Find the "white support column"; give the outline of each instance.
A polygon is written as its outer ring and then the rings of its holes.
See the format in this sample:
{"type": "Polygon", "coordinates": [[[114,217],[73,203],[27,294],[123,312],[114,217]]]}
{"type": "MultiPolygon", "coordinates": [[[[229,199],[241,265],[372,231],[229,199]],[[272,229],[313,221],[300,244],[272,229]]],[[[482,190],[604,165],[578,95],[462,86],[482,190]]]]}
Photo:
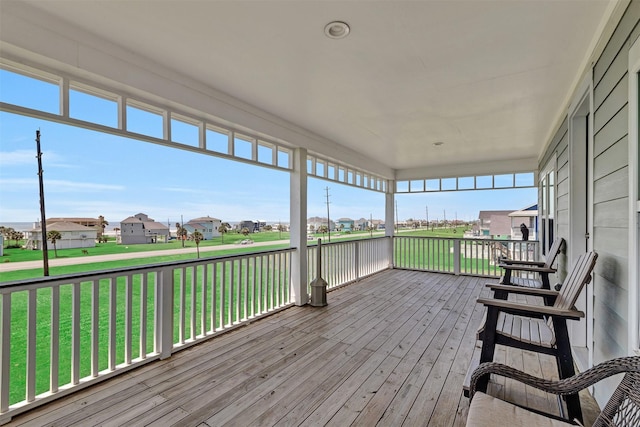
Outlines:
{"type": "Polygon", "coordinates": [[[303,148],[296,148],[293,153],[293,170],[290,175],[290,245],[298,249],[292,255],[291,278],[291,289],[294,303],[299,306],[307,304],[309,298],[307,286],[307,241],[306,237],[307,225],[307,172],[306,168],[307,150],[303,148]]]}
{"type": "Polygon", "coordinates": [[[390,238],[390,243],[388,246],[388,252],[387,256],[389,261],[389,267],[393,269],[394,251],[394,244],[393,240],[394,232],[395,217],[394,200],[395,181],[389,180],[387,184],[385,196],[385,236],[390,238]]]}

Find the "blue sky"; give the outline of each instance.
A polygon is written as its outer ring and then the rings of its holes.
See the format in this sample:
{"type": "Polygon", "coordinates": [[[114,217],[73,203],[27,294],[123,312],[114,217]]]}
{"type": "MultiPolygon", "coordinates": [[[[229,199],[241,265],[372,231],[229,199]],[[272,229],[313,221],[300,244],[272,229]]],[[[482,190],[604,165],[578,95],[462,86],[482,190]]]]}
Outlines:
{"type": "MultiPolygon", "coordinates": [[[[18,115],[0,112],[0,223],[38,220],[40,216],[35,137],[36,129],[41,131],[46,209],[47,217],[96,217],[103,214],[112,226],[129,216],[142,212],[159,221],[173,224],[180,220],[209,215],[230,222],[248,219],[262,219],[273,222],[289,221],[289,173],[272,169],[190,152],[18,115]]],[[[536,202],[536,189],[519,189],[407,194],[397,195],[398,219],[425,218],[427,206],[430,219],[451,219],[471,220],[477,218],[478,210],[519,209],[536,202]]],[[[384,194],[378,193],[310,177],[308,187],[308,216],[327,216],[325,187],[329,187],[331,219],[343,217],[384,219],[384,194]]],[[[49,85],[19,78],[10,73],[0,71],[0,100],[57,113],[56,90],[49,85]],[[25,94],[38,94],[25,101],[25,94]]],[[[73,117],[90,116],[94,121],[113,126],[109,103],[85,105],[81,96],[71,103],[73,117]]],[[[145,127],[145,121],[138,120],[138,124],[145,127]]]]}

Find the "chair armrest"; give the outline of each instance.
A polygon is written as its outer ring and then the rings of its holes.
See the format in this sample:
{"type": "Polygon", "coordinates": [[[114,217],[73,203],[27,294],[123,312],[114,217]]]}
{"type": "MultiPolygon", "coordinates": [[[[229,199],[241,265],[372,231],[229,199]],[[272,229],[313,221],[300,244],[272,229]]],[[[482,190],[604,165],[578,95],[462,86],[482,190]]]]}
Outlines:
{"type": "Polygon", "coordinates": [[[555,273],[557,270],[553,268],[545,267],[528,266],[522,265],[518,265],[512,264],[514,265],[504,264],[500,263],[498,266],[506,270],[510,270],[530,272],[536,272],[542,274],[548,274],[555,273]]]}
{"type": "Polygon", "coordinates": [[[616,374],[628,372],[640,372],[640,356],[633,356],[609,360],[567,379],[556,381],[547,380],[532,376],[509,366],[494,362],[487,362],[479,365],[472,374],[470,386],[470,399],[476,391],[478,381],[483,375],[494,374],[516,380],[522,383],[556,395],[567,395],[574,394],[604,379],[616,374]]]}
{"type": "Polygon", "coordinates": [[[537,288],[532,288],[512,285],[508,284],[507,285],[490,283],[485,285],[493,291],[503,291],[509,293],[529,295],[533,296],[550,297],[554,298],[558,296],[559,292],[554,290],[550,290],[537,288]]]}
{"type": "Polygon", "coordinates": [[[533,266],[544,267],[546,263],[544,262],[546,261],[530,261],[518,260],[504,259],[500,259],[501,263],[509,265],[524,265],[533,266]]]}
{"type": "Polygon", "coordinates": [[[575,309],[562,309],[551,306],[544,306],[527,304],[504,300],[483,298],[478,298],[476,302],[489,307],[496,307],[501,311],[514,314],[539,318],[545,316],[559,317],[572,320],[578,320],[586,315],[582,312],[575,309]]]}

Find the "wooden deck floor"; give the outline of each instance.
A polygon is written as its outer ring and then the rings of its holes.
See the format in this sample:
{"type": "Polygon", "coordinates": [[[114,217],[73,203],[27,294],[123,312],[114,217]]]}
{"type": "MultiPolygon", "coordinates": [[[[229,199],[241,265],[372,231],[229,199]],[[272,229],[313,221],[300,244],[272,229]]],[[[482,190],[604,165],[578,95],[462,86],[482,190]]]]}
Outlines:
{"type": "MultiPolygon", "coordinates": [[[[474,335],[483,313],[475,301],[484,290],[486,279],[396,270],[390,270],[329,293],[327,307],[293,307],[176,354],[169,359],[142,367],[17,417],[9,425],[42,426],[46,425],[157,426],[317,426],[321,425],[344,426],[464,426],[469,402],[462,394],[462,384],[476,343],[474,335]]],[[[555,375],[554,360],[540,358],[533,353],[501,350],[498,356],[512,365],[545,376],[555,375]]],[[[511,399],[549,410],[555,410],[555,401],[539,394],[507,383],[496,390],[511,399]]]]}

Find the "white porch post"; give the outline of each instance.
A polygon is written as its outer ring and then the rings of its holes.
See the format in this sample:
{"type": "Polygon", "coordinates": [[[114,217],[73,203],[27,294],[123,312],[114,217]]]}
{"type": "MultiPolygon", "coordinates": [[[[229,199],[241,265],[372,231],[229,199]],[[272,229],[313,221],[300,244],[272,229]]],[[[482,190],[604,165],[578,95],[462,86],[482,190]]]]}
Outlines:
{"type": "Polygon", "coordinates": [[[293,170],[290,176],[290,245],[298,249],[292,255],[291,287],[294,303],[299,306],[307,304],[309,299],[307,287],[307,241],[306,237],[307,225],[307,172],[306,168],[307,158],[307,150],[303,148],[296,148],[293,154],[293,170]]]}
{"type": "Polygon", "coordinates": [[[395,181],[389,180],[387,182],[387,186],[385,196],[385,236],[390,238],[390,242],[388,246],[388,252],[387,254],[389,262],[389,267],[393,269],[394,263],[394,240],[393,242],[395,218],[394,210],[394,204],[395,196],[394,198],[395,181]]]}

